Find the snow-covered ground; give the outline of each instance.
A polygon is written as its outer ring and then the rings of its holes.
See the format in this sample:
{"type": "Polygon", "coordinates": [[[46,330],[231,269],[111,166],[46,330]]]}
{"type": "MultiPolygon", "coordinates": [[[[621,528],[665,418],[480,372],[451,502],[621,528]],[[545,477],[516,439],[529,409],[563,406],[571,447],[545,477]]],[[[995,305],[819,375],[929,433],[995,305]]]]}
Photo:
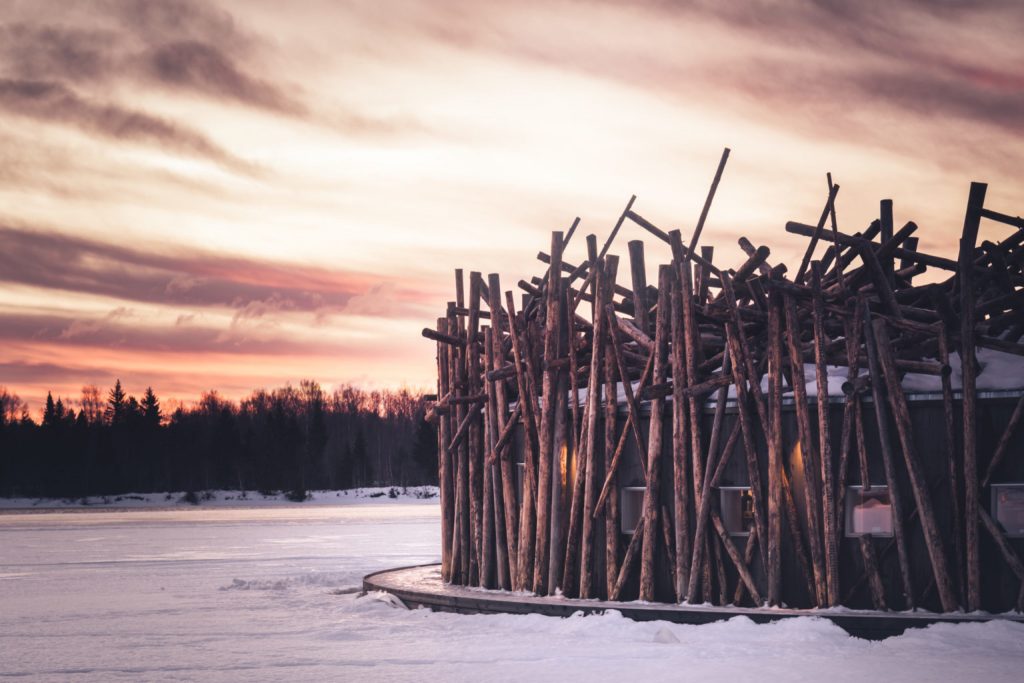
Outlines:
{"type": "Polygon", "coordinates": [[[381,568],[437,561],[438,513],[436,502],[383,498],[341,505],[186,506],[169,509],[99,510],[94,507],[0,514],[0,679],[55,681],[534,681],[787,680],[1020,681],[1024,672],[1024,625],[1000,623],[935,626],[881,642],[856,640],[824,620],[794,619],[760,627],[743,618],[700,627],[653,622],[633,623],[616,614],[560,619],[537,616],[467,616],[403,610],[381,595],[357,596],[362,575],[381,568]]]}

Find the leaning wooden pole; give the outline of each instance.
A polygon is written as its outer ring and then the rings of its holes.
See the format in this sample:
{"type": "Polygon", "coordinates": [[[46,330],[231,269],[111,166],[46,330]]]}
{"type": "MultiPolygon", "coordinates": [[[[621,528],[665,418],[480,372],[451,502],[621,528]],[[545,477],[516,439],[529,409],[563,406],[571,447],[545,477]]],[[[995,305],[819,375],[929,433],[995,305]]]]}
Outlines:
{"type": "Polygon", "coordinates": [[[536,474],[535,469],[537,445],[537,430],[535,416],[535,402],[527,375],[527,369],[524,360],[524,351],[521,347],[520,334],[517,328],[514,301],[512,292],[506,292],[506,304],[509,321],[514,363],[516,373],[521,420],[524,432],[523,441],[524,470],[519,522],[519,542],[516,550],[517,568],[515,573],[517,590],[528,590],[532,585],[535,533],[536,474]]]}
{"type": "Polygon", "coordinates": [[[822,504],[818,482],[816,448],[811,430],[802,354],[800,348],[800,325],[797,316],[795,298],[784,294],[783,303],[786,323],[790,365],[791,386],[794,394],[794,406],[797,420],[800,449],[803,462],[805,505],[809,545],[814,576],[816,603],[823,606],[827,603],[827,589],[821,531],[820,515],[822,510],[822,504]]]}
{"type": "Polygon", "coordinates": [[[898,486],[888,418],[885,412],[885,383],[879,363],[873,324],[866,299],[860,297],[859,304],[863,313],[863,325],[867,358],[880,447],[893,517],[893,530],[896,544],[906,608],[912,611],[916,605],[904,527],[902,496],[898,486]]]}
{"type": "Polygon", "coordinates": [[[924,471],[917,457],[911,430],[911,418],[892,352],[891,344],[884,319],[876,319],[873,323],[878,358],[887,384],[889,404],[894,417],[911,486],[918,509],[938,593],[944,612],[955,611],[958,607],[954,588],[949,574],[945,550],[924,471]]]}

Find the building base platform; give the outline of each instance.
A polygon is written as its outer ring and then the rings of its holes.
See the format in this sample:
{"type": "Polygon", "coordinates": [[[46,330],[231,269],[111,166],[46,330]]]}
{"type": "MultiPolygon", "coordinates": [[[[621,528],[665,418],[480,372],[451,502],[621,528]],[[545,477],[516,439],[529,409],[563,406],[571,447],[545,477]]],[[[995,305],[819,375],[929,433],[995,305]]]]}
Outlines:
{"type": "Polygon", "coordinates": [[[637,621],[661,620],[686,624],[701,624],[743,616],[757,623],[767,623],[785,618],[812,617],[828,619],[854,636],[869,639],[881,639],[903,633],[907,628],[919,628],[938,623],[978,622],[1001,619],[1024,623],[1024,614],[1014,613],[996,615],[977,613],[958,613],[944,614],[921,611],[907,612],[880,612],[867,610],[724,607],[716,606],[572,599],[560,597],[537,597],[532,594],[458,586],[442,583],[439,563],[386,570],[367,575],[363,580],[363,591],[384,591],[398,598],[409,607],[426,607],[433,610],[469,614],[539,614],[556,617],[566,617],[576,613],[597,614],[612,610],[637,621]]]}

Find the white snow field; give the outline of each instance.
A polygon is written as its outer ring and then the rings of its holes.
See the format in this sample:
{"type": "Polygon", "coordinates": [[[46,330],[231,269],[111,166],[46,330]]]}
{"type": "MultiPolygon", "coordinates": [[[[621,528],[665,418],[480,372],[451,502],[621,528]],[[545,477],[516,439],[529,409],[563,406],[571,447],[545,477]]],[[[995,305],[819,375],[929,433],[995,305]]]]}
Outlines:
{"type": "Polygon", "coordinates": [[[877,643],[852,638],[827,621],[800,618],[759,626],[744,618],[703,626],[632,622],[616,614],[562,619],[530,615],[469,616],[405,610],[380,594],[357,597],[363,574],[379,569],[439,560],[437,500],[379,499],[338,505],[237,507],[7,512],[0,514],[0,679],[51,681],[605,681],[649,682],[665,680],[736,681],[1024,681],[1024,625],[1003,622],[935,626],[877,643]]]}

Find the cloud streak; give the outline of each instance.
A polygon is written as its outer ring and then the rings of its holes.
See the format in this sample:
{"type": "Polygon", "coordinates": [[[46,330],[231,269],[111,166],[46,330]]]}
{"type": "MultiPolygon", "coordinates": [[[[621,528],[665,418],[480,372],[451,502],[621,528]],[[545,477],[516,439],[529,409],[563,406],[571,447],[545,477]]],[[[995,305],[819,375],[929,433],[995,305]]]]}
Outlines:
{"type": "Polygon", "coordinates": [[[374,307],[369,300],[382,287],[382,278],[374,274],[236,257],[197,250],[143,250],[52,232],[33,231],[0,225],[0,240],[6,246],[0,254],[0,281],[44,289],[93,294],[119,300],[194,308],[217,307],[234,309],[236,319],[259,319],[283,312],[311,313],[322,320],[325,315],[348,313],[375,316],[401,317],[418,314],[427,300],[416,281],[388,284],[385,297],[374,307]]]}
{"type": "Polygon", "coordinates": [[[115,140],[156,144],[170,150],[201,156],[244,173],[255,173],[256,167],[228,152],[200,133],[163,118],[109,103],[97,102],[83,98],[62,84],[50,81],[33,81],[0,79],[0,108],[8,112],[45,122],[68,124],[88,133],[96,133],[115,140]]]}

